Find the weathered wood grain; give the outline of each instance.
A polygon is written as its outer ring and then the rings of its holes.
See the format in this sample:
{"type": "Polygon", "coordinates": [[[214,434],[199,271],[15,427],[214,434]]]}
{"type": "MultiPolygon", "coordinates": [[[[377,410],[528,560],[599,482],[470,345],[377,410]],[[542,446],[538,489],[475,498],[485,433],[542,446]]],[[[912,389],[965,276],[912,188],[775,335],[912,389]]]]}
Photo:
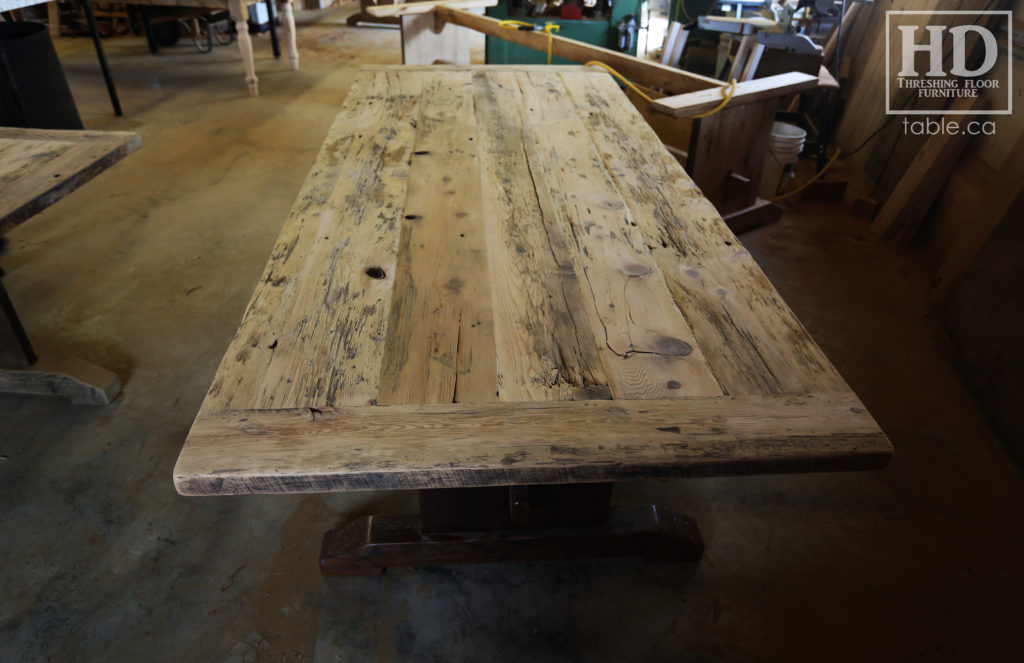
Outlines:
{"type": "Polygon", "coordinates": [[[292,210],[203,406],[207,410],[284,407],[319,407],[370,403],[377,397],[381,362],[394,279],[410,159],[420,103],[420,79],[385,71],[359,73],[292,210]]]}
{"type": "Polygon", "coordinates": [[[585,309],[590,319],[596,345],[615,398],[646,398],[717,394],[722,392],[706,363],[697,342],[673,300],[660,271],[656,267],[630,213],[587,132],[577,117],[579,110],[568,95],[558,73],[520,74],[527,125],[537,150],[542,179],[554,200],[576,261],[585,276],[585,309]]]}
{"type": "Polygon", "coordinates": [[[175,484],[183,495],[306,492],[555,483],[620,479],[873,468],[886,464],[892,448],[865,409],[851,393],[807,396],[761,396],[609,401],[584,401],[360,407],[323,410],[231,411],[200,415],[175,470],[175,484]]]}
{"type": "Polygon", "coordinates": [[[139,134],[128,132],[39,130],[0,127],[0,234],[6,232],[52,204],[141,146],[139,134]]]}
{"type": "Polygon", "coordinates": [[[611,398],[584,306],[583,291],[557,217],[545,189],[535,186],[542,175],[533,171],[524,140],[526,128],[522,112],[523,99],[515,72],[510,71],[490,73],[478,72],[474,75],[474,94],[482,176],[494,188],[482,199],[483,217],[489,221],[486,232],[489,262],[495,278],[491,278],[499,400],[514,401],[611,398]]]}
{"type": "Polygon", "coordinates": [[[422,95],[430,101],[421,105],[408,180],[397,270],[378,399],[379,404],[486,402],[497,397],[494,336],[485,242],[480,210],[482,195],[470,71],[425,74],[422,95]]]}
{"type": "Polygon", "coordinates": [[[801,393],[849,389],[736,237],[668,153],[648,126],[631,120],[631,106],[609,77],[578,78],[562,75],[566,88],[577,105],[587,109],[580,114],[631,212],[680,309],[692,329],[718,381],[726,394],[801,393]]]}
{"type": "Polygon", "coordinates": [[[361,71],[302,191],[180,456],[174,479],[183,494],[422,488],[589,481],[633,478],[878,467],[892,454],[887,440],[742,246],[606,74],[573,68],[445,67],[367,67],[361,71]]]}

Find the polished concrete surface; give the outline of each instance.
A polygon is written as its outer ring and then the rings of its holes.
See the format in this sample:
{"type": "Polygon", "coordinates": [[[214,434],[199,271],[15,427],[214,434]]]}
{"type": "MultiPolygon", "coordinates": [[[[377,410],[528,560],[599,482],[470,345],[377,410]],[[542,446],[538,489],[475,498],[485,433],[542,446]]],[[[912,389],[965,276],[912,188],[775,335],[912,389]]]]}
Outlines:
{"type": "Polygon", "coordinates": [[[57,398],[0,397],[0,661],[711,661],[1018,660],[1024,645],[1024,484],[970,399],[955,367],[955,351],[924,307],[928,271],[911,254],[879,249],[840,205],[795,204],[780,222],[744,235],[742,240],[890,436],[898,453],[889,468],[875,472],[626,483],[616,487],[616,503],[658,502],[696,517],[708,549],[697,565],[650,565],[634,560],[392,570],[380,577],[322,580],[315,565],[321,533],[336,521],[371,513],[415,510],[415,498],[406,493],[189,498],[175,494],[170,476],[178,451],[292,203],[359,63],[399,61],[395,31],[349,29],[304,15],[300,32],[301,72],[272,59],[266,35],[255,39],[262,96],[248,98],[234,45],[200,56],[184,44],[152,57],[139,37],[107,41],[126,116],[114,118],[88,41],[64,39],[57,45],[87,128],[138,130],[144,147],[95,180],[9,234],[4,281],[40,353],[77,355],[113,369],[125,380],[124,395],[108,407],[76,406],[57,398]]]}

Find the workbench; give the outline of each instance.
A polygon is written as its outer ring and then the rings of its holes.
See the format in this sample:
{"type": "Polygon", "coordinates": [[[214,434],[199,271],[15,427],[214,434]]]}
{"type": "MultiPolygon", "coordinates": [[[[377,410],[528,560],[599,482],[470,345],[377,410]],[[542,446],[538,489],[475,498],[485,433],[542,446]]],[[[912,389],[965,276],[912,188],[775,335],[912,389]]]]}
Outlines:
{"type": "Polygon", "coordinates": [[[655,559],[696,559],[703,548],[694,522],[670,508],[608,509],[612,483],[617,480],[880,468],[893,451],[886,437],[747,252],[606,73],[578,67],[435,66],[361,68],[294,206],[181,452],[174,474],[175,487],[186,496],[402,489],[420,491],[420,516],[373,516],[344,524],[325,536],[320,569],[330,575],[376,572],[389,565],[639,554],[655,559]]]}

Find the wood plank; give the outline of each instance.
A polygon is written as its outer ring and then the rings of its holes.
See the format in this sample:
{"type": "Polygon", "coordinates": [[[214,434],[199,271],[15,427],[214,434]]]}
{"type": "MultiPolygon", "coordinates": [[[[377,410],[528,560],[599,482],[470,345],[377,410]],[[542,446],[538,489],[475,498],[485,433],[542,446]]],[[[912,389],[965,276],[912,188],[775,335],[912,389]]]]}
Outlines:
{"type": "Polygon", "coordinates": [[[892,448],[862,404],[849,392],[808,396],[758,396],[673,399],[357,407],[321,410],[229,411],[200,414],[173,472],[178,492],[188,495],[346,491],[556,483],[646,478],[874,468],[886,465],[892,448]]]}
{"type": "Polygon", "coordinates": [[[542,176],[534,171],[524,147],[523,99],[515,73],[507,69],[474,73],[474,96],[482,177],[490,194],[483,197],[483,217],[489,221],[486,229],[488,257],[491,271],[499,399],[504,401],[569,400],[610,397],[607,380],[596,349],[584,306],[585,302],[572,257],[549,198],[535,186],[542,176]]]}
{"type": "MultiPolygon", "coordinates": [[[[1019,167],[1024,160],[1024,114],[1018,112],[1011,115],[990,116],[985,118],[994,122],[994,134],[975,136],[969,143],[943,187],[928,219],[927,251],[934,265],[934,276],[931,280],[929,298],[932,304],[940,302],[973,262],[993,231],[1010,212],[1011,207],[1024,187],[1024,171],[1019,167]]],[[[1009,92],[1018,102],[1024,95],[1024,60],[1018,57],[1000,58],[989,75],[997,80],[1012,79],[1013,87],[1009,92]]],[[[989,89],[983,92],[989,107],[999,107],[1007,90],[989,89]]],[[[1024,31],[1024,22],[1018,14],[1012,25],[1014,31],[1024,31]]]]}
{"type": "MultiPolygon", "coordinates": [[[[727,106],[729,108],[757,102],[814,88],[818,86],[818,77],[798,72],[791,72],[737,83],[735,91],[727,106]]],[[[709,111],[721,104],[723,97],[722,89],[708,89],[657,99],[652,104],[652,109],[676,117],[685,117],[709,111]]]]}
{"type": "MultiPolygon", "coordinates": [[[[944,132],[928,138],[885,202],[871,225],[871,232],[877,237],[896,244],[905,245],[910,243],[931,206],[940,193],[943,185],[955,166],[970,138],[966,131],[953,134],[944,132]]],[[[950,109],[955,112],[963,112],[976,108],[983,98],[960,97],[955,100],[950,109]]],[[[962,117],[957,120],[967,121],[962,117]]]]}
{"type": "Polygon", "coordinates": [[[1,127],[0,132],[0,234],[4,233],[52,204],[141,146],[141,139],[138,134],[129,132],[39,130],[1,127]]]}
{"type": "Polygon", "coordinates": [[[684,27],[682,23],[675,21],[671,21],[663,48],[661,64],[667,66],[678,67],[689,33],[684,27]]]}
{"type": "Polygon", "coordinates": [[[678,307],[696,335],[715,376],[727,394],[792,393],[847,390],[847,386],[742,245],[690,179],[680,174],[673,157],[665,149],[650,149],[656,144],[651,128],[631,120],[628,101],[617,90],[614,80],[607,76],[584,78],[562,75],[568,92],[581,105],[587,104],[588,112],[581,117],[624,198],[671,290],[678,307]]]}
{"type": "Polygon", "coordinates": [[[739,210],[730,214],[723,215],[723,220],[733,233],[739,234],[777,221],[782,216],[782,209],[769,201],[758,197],[753,205],[747,208],[739,210]]]}
{"type": "Polygon", "coordinates": [[[433,12],[436,7],[440,5],[455,9],[463,9],[492,7],[498,5],[498,0],[444,0],[440,1],[435,0],[431,1],[369,6],[365,10],[374,17],[390,17],[412,15],[416,15],[433,12]]]}
{"type": "MultiPolygon", "coordinates": [[[[1018,165],[1024,157],[1024,133],[1017,127],[1017,140],[1010,139],[1010,150],[1003,159],[993,164],[975,149],[968,149],[947,181],[935,205],[934,226],[928,248],[935,264],[929,299],[933,305],[941,302],[978,255],[990,235],[1001,221],[1010,222],[1007,215],[1014,201],[1024,189],[1024,179],[1018,165]]],[[[997,130],[1007,130],[1015,128],[997,123],[997,130]]],[[[1001,139],[1009,138],[1007,132],[999,134],[1001,139]]]]}
{"type": "Polygon", "coordinates": [[[421,105],[409,174],[394,290],[384,352],[378,404],[414,403],[487,402],[497,398],[497,385],[493,319],[481,207],[482,195],[470,72],[440,72],[424,76],[422,96],[430,102],[421,105]]]}
{"type": "Polygon", "coordinates": [[[751,81],[754,77],[759,67],[761,59],[766,49],[765,45],[760,43],[756,43],[753,48],[738,80],[745,82],[751,81]]]}
{"type": "Polygon", "coordinates": [[[358,74],[277,242],[239,328],[223,360],[203,407],[209,410],[233,408],[306,407],[369,403],[377,397],[382,349],[387,328],[410,157],[420,101],[420,78],[391,71],[371,71],[358,74]]]}
{"type": "Polygon", "coordinates": [[[718,394],[722,393],[687,323],[681,315],[650,252],[604,164],[579,117],[581,109],[568,94],[558,73],[538,72],[518,75],[526,107],[525,124],[537,150],[536,167],[542,174],[535,186],[544,187],[552,198],[583,280],[585,304],[598,351],[614,398],[647,398],[718,394]]]}
{"type": "Polygon", "coordinates": [[[749,57],[752,48],[755,43],[755,37],[752,35],[744,35],[741,40],[736,53],[733,58],[729,74],[727,78],[741,80],[743,71],[749,57]]]}
{"type": "MultiPolygon", "coordinates": [[[[616,69],[619,73],[637,83],[675,93],[680,93],[711,88],[721,88],[721,81],[638,58],[619,52],[587,44],[555,35],[552,40],[552,55],[580,63],[597,60],[616,69]]],[[[549,40],[546,33],[503,28],[498,20],[439,5],[434,11],[442,20],[476,30],[484,34],[547,53],[549,40]]]]}

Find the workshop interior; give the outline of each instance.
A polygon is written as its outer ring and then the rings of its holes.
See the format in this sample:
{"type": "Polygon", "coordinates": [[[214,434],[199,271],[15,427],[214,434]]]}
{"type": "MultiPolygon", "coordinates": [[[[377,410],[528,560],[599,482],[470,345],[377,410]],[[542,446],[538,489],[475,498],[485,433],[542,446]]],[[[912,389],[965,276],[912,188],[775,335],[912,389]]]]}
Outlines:
{"type": "Polygon", "coordinates": [[[1016,0],[0,0],[0,497],[0,661],[99,661],[1017,661],[1021,652],[1024,539],[1024,277],[1022,271],[1024,156],[1024,17],[1016,0]]]}

